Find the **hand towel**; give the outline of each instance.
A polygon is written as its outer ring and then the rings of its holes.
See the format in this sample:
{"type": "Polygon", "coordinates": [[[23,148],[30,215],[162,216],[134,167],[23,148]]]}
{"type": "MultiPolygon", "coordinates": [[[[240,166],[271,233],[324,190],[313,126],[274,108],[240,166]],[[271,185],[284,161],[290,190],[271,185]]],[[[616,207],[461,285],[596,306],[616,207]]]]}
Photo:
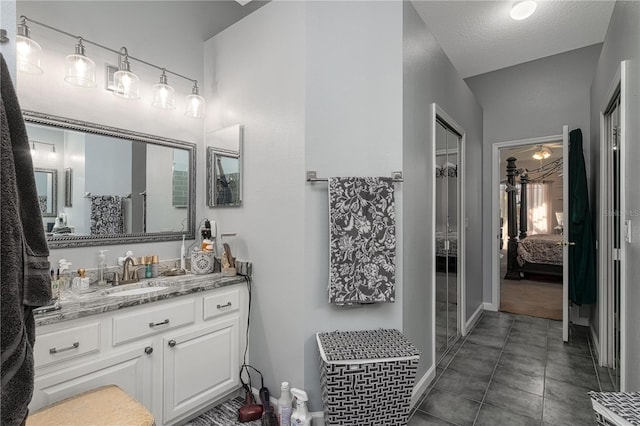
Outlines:
{"type": "Polygon", "coordinates": [[[1,365],[0,425],[20,425],[26,417],[33,390],[33,346],[35,342],[35,325],[31,309],[48,304],[51,298],[48,250],[37,193],[29,144],[22,114],[4,58],[0,53],[0,168],[1,172],[0,195],[0,242],[1,260],[0,271],[1,287],[0,308],[2,325],[0,329],[1,365]]]}
{"type": "Polygon", "coordinates": [[[329,178],[329,216],[330,242],[329,301],[338,305],[363,304],[382,302],[395,302],[395,249],[396,245],[394,191],[392,178],[367,178],[343,177],[341,178],[329,178]]]}
{"type": "Polygon", "coordinates": [[[91,210],[90,214],[91,230],[91,235],[100,235],[119,234],[123,233],[123,216],[122,201],[120,196],[106,196],[91,196],[91,210]]]}

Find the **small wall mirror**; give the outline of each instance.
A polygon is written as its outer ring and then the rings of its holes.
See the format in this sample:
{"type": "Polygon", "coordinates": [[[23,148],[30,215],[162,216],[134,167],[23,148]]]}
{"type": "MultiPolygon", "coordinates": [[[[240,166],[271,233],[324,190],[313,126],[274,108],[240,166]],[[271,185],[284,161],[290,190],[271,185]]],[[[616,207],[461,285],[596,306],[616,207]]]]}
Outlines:
{"type": "Polygon", "coordinates": [[[242,197],[242,126],[237,124],[207,133],[206,137],[207,151],[207,206],[212,207],[236,207],[241,205],[242,197]]]}
{"type": "MultiPolygon", "coordinates": [[[[41,168],[34,168],[34,173],[39,203],[41,214],[43,218],[57,217],[57,170],[53,169],[41,168]]],[[[46,219],[45,223],[49,221],[46,219]]]]}

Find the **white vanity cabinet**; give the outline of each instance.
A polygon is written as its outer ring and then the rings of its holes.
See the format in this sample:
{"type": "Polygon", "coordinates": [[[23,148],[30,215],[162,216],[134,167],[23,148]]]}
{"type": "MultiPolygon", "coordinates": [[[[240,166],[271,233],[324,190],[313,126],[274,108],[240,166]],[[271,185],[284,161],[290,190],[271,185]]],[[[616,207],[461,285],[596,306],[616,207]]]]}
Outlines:
{"type": "Polygon", "coordinates": [[[73,395],[107,384],[115,384],[144,405],[153,413],[157,425],[172,425],[208,407],[239,388],[239,369],[245,341],[247,306],[247,291],[244,283],[227,286],[77,319],[36,327],[35,366],[36,366],[34,395],[30,407],[32,411],[73,395]]]}

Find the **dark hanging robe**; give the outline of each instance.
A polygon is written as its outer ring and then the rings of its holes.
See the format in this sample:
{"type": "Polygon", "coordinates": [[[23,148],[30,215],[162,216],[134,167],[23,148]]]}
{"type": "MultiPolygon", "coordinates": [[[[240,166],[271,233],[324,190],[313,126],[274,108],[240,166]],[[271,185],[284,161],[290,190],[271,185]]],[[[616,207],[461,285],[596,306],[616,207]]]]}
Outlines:
{"type": "Polygon", "coordinates": [[[576,244],[569,246],[569,299],[574,303],[579,305],[596,303],[597,294],[596,281],[596,257],[595,244],[589,204],[587,178],[582,145],[582,134],[580,128],[570,131],[569,162],[569,241],[576,244]]]}
{"type": "Polygon", "coordinates": [[[1,143],[0,158],[1,181],[0,186],[0,250],[1,254],[0,277],[0,332],[1,366],[0,425],[5,426],[21,425],[26,418],[33,391],[34,371],[33,348],[35,341],[35,326],[32,309],[49,303],[51,296],[48,251],[38,200],[28,139],[22,115],[4,58],[0,53],[0,139],[1,143]]]}

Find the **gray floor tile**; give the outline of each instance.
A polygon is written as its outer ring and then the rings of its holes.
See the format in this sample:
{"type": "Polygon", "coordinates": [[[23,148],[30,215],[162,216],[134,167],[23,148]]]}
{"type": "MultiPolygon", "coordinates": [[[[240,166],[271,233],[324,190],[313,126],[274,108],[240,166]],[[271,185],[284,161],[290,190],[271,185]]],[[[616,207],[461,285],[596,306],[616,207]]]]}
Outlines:
{"type": "Polygon", "coordinates": [[[510,333],[507,341],[510,342],[523,344],[545,348],[547,347],[547,336],[545,335],[527,334],[515,333],[510,333]]]}
{"type": "Polygon", "coordinates": [[[490,362],[480,357],[476,358],[457,357],[449,364],[448,369],[452,369],[460,373],[479,378],[483,380],[489,380],[493,372],[495,366],[495,362],[490,362]]]}
{"type": "Polygon", "coordinates": [[[504,337],[500,337],[484,335],[473,335],[467,337],[467,342],[471,342],[482,346],[486,346],[499,349],[503,348],[505,341],[504,337]]]}
{"type": "Polygon", "coordinates": [[[436,388],[458,394],[466,398],[480,402],[481,402],[489,383],[489,379],[473,377],[448,368],[435,384],[436,388]]]}
{"type": "Polygon", "coordinates": [[[427,413],[422,412],[418,410],[411,418],[407,426],[437,426],[444,425],[442,426],[452,425],[456,425],[440,419],[427,413]]]}
{"type": "Polygon", "coordinates": [[[556,426],[578,426],[595,425],[596,423],[594,415],[592,410],[578,410],[572,407],[571,405],[550,399],[545,399],[544,406],[543,420],[545,424],[556,426]]]}
{"type": "Polygon", "coordinates": [[[520,426],[539,426],[540,421],[520,414],[508,409],[494,406],[490,404],[485,403],[481,406],[475,425],[478,426],[495,426],[499,425],[520,426]]]}
{"type": "Polygon", "coordinates": [[[488,335],[505,338],[512,326],[508,325],[489,324],[483,323],[476,326],[472,332],[475,335],[488,335]]]}
{"type": "Polygon", "coordinates": [[[547,353],[546,349],[541,347],[529,345],[521,343],[511,342],[507,341],[507,342],[503,350],[505,354],[506,353],[516,355],[520,355],[544,361],[546,360],[547,353]]]}
{"type": "Polygon", "coordinates": [[[525,322],[515,321],[512,327],[512,331],[516,331],[524,333],[529,333],[547,335],[548,327],[544,324],[525,322]]]}
{"type": "Polygon", "coordinates": [[[548,339],[547,348],[549,352],[555,352],[566,353],[590,357],[591,356],[591,352],[585,341],[581,343],[574,342],[570,342],[566,343],[559,339],[548,339]]]}
{"type": "Polygon", "coordinates": [[[546,399],[550,398],[568,405],[570,405],[578,409],[583,409],[590,410],[592,406],[588,393],[591,389],[581,387],[568,383],[548,378],[545,381],[545,385],[544,396],[546,399]]]}
{"type": "Polygon", "coordinates": [[[464,357],[476,357],[480,356],[489,360],[497,361],[497,360],[501,353],[501,349],[493,347],[480,345],[471,341],[466,341],[461,347],[458,351],[457,356],[464,357]]]}
{"type": "Polygon", "coordinates": [[[563,325],[562,321],[549,320],[548,325],[549,329],[562,330],[563,326],[563,325]]]}
{"type": "Polygon", "coordinates": [[[465,398],[459,395],[438,389],[433,389],[429,395],[421,405],[420,410],[447,421],[452,422],[461,426],[468,425],[472,425],[475,419],[480,403],[465,398]]]}
{"type": "Polygon", "coordinates": [[[548,351],[547,363],[563,365],[568,367],[585,368],[593,368],[593,359],[589,356],[584,356],[562,351],[548,351]]]}
{"type": "Polygon", "coordinates": [[[541,396],[536,395],[513,388],[500,383],[496,383],[492,382],[484,400],[492,405],[508,409],[516,412],[520,414],[540,420],[542,418],[543,400],[541,396]]]}
{"type": "Polygon", "coordinates": [[[541,360],[522,355],[517,354],[503,353],[498,364],[508,369],[520,372],[520,373],[535,376],[539,376],[544,377],[545,371],[545,366],[543,361],[541,360]]]}
{"type": "Polygon", "coordinates": [[[533,316],[518,315],[515,319],[515,323],[526,323],[535,324],[541,327],[545,327],[545,329],[548,325],[550,320],[545,318],[531,317],[533,316]]]}
{"type": "Polygon", "coordinates": [[[517,389],[537,395],[542,396],[544,395],[544,390],[545,384],[543,375],[533,375],[524,373],[520,371],[514,370],[507,368],[499,364],[495,371],[492,379],[492,383],[498,383],[513,387],[517,389]]]}
{"type": "Polygon", "coordinates": [[[547,378],[549,378],[568,383],[581,387],[596,390],[600,388],[595,373],[595,368],[590,372],[585,370],[571,369],[565,366],[554,364],[548,364],[545,373],[547,378]]]}

